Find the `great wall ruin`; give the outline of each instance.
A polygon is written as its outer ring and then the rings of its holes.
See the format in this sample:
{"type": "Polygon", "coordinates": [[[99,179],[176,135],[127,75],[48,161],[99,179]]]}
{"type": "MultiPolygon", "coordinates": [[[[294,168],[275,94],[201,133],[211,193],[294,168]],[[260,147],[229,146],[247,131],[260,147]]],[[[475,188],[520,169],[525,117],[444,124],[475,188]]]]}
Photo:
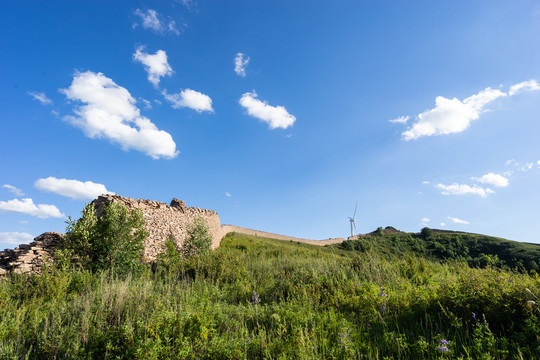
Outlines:
{"type": "MultiPolygon", "coordinates": [[[[93,201],[97,216],[101,214],[105,205],[112,201],[120,202],[130,209],[140,209],[146,222],[144,226],[148,233],[143,252],[143,259],[148,262],[155,260],[158,254],[163,252],[165,241],[172,236],[179,248],[186,238],[187,232],[195,218],[202,218],[206,223],[213,240],[212,245],[213,250],[219,246],[222,238],[227,234],[233,232],[256,236],[266,237],[280,240],[300,242],[320,246],[344,242],[344,238],[338,238],[323,240],[312,240],[287,236],[229,225],[221,225],[219,216],[216,211],[192,207],[187,207],[184,201],[173,199],[169,205],[158,201],[128,198],[117,195],[102,195],[93,201]]],[[[43,265],[52,258],[52,254],[61,242],[62,234],[51,232],[47,232],[36,237],[32,243],[21,245],[13,250],[9,249],[0,252],[0,275],[10,272],[19,273],[39,273],[43,265]]]]}

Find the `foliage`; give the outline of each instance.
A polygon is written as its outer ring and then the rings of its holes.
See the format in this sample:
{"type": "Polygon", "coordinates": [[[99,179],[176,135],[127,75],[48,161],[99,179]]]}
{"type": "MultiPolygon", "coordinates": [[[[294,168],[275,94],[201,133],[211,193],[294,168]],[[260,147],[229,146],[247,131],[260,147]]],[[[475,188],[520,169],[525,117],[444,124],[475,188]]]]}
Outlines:
{"type": "Polygon", "coordinates": [[[368,250],[373,250],[378,254],[390,257],[401,257],[408,255],[421,256],[431,260],[445,261],[452,260],[464,261],[471,267],[485,267],[492,266],[504,269],[517,269],[521,271],[539,271],[540,251],[540,245],[522,243],[483,235],[435,230],[424,227],[419,234],[409,233],[396,233],[388,234],[378,230],[370,235],[363,236],[356,240],[348,240],[334,247],[349,251],[364,252],[368,250]]]}
{"type": "Polygon", "coordinates": [[[145,238],[149,235],[143,228],[144,222],[142,214],[138,209],[130,210],[118,202],[111,202],[104,207],[101,217],[96,216],[93,204],[87,204],[82,213],[82,217],[76,221],[69,218],[67,222],[66,234],[60,250],[55,255],[61,265],[74,265],[81,268],[96,271],[111,269],[118,274],[124,274],[134,271],[141,271],[144,267],[142,260],[142,252],[145,238]]]}
{"type": "Polygon", "coordinates": [[[168,271],[143,272],[120,278],[110,271],[54,270],[42,277],[13,275],[0,282],[0,358],[57,359],[338,359],[417,359],[467,358],[476,359],[540,359],[540,310],[534,302],[540,294],[540,279],[537,275],[493,268],[470,268],[462,262],[436,262],[413,254],[390,257],[375,246],[360,252],[233,234],[229,234],[218,249],[207,256],[184,259],[168,271]]]}
{"type": "Polygon", "coordinates": [[[204,256],[209,254],[211,250],[212,242],[212,236],[209,231],[208,227],[205,222],[202,218],[195,218],[193,222],[187,232],[187,237],[182,246],[181,251],[184,257],[200,256],[204,256]]]}

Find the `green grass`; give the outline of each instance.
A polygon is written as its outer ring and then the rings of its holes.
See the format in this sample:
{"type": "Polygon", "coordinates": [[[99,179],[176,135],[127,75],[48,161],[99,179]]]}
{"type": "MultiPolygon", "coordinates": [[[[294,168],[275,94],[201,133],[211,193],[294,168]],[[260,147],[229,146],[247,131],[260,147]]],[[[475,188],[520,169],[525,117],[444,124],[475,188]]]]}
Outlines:
{"type": "Polygon", "coordinates": [[[445,358],[484,359],[539,359],[540,308],[530,302],[540,295],[540,280],[537,275],[493,268],[472,268],[462,261],[436,262],[409,254],[389,259],[374,251],[353,252],[331,247],[321,247],[230,233],[209,257],[188,259],[171,268],[156,266],[139,275],[117,277],[108,272],[96,273],[55,270],[41,277],[13,276],[0,282],[0,358],[7,359],[353,359],[441,359],[445,358]],[[448,341],[448,352],[439,350],[443,339],[448,341]]]}
{"type": "Polygon", "coordinates": [[[540,271],[540,245],[523,243],[485,235],[455,232],[432,231],[427,230],[428,236],[418,233],[408,233],[402,232],[395,234],[385,234],[380,230],[364,236],[357,240],[350,240],[332,246],[343,250],[363,252],[369,250],[385,256],[401,256],[412,254],[437,261],[457,260],[466,262],[473,267],[485,267],[489,265],[505,269],[517,269],[521,271],[540,271]]]}

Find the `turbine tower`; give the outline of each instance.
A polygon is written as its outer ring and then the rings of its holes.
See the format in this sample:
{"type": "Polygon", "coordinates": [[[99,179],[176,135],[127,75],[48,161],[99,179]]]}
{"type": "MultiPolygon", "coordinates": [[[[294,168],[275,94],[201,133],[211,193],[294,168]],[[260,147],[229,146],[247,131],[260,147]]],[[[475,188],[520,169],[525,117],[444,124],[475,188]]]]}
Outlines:
{"type": "Polygon", "coordinates": [[[350,217],[349,216],[349,220],[351,228],[351,237],[354,236],[354,232],[356,232],[356,221],[355,217],[357,209],[357,205],[358,201],[356,201],[356,203],[354,213],[352,218],[350,217]],[[354,227],[354,231],[353,233],[353,229],[354,227]]]}

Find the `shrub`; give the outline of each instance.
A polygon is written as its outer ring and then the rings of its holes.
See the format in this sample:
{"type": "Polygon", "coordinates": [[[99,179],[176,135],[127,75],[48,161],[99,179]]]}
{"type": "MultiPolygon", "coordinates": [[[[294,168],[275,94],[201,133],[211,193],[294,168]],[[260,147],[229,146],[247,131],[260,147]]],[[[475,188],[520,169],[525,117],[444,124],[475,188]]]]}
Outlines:
{"type": "Polygon", "coordinates": [[[184,257],[189,257],[197,255],[206,255],[210,253],[212,244],[212,237],[207,226],[205,222],[202,218],[195,218],[190,228],[187,233],[187,238],[182,246],[181,251],[184,257]]]}
{"type": "Polygon", "coordinates": [[[82,213],[82,217],[75,221],[68,217],[66,235],[60,250],[55,254],[62,264],[69,263],[82,268],[95,271],[112,269],[115,273],[123,274],[133,271],[139,271],[143,269],[142,252],[144,245],[144,241],[148,234],[143,228],[144,222],[141,211],[137,209],[130,211],[122,203],[112,202],[105,206],[101,217],[97,218],[93,204],[87,204],[82,213]]]}

